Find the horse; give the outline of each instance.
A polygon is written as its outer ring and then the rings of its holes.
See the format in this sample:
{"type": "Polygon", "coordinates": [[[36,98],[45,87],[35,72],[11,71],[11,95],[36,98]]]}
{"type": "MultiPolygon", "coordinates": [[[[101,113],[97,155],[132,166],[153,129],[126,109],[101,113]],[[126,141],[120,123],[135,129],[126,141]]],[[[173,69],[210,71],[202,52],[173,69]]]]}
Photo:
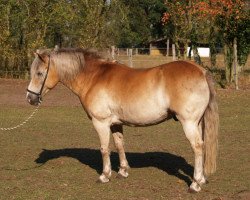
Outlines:
{"type": "Polygon", "coordinates": [[[190,61],[177,61],[150,68],[138,69],[130,68],[123,64],[105,59],[96,52],[91,51],[87,49],[75,48],[55,48],[49,52],[45,51],[37,50],[30,70],[31,80],[28,86],[26,98],[31,105],[39,105],[45,94],[56,86],[60,82],[70,89],[75,94],[79,97],[82,105],[93,125],[100,139],[100,147],[103,163],[103,170],[98,180],[102,183],[109,182],[111,175],[111,166],[109,145],[111,132],[119,156],[120,166],[117,177],[127,178],[129,166],[124,149],[123,125],[134,126],[151,126],[168,120],[173,118],[181,123],[186,137],[190,142],[194,155],[194,171],[192,183],[189,187],[189,192],[200,192],[201,186],[207,182],[207,177],[216,171],[216,166],[218,143],[218,126],[219,122],[218,107],[216,100],[216,93],[212,76],[202,67],[190,61]]]}

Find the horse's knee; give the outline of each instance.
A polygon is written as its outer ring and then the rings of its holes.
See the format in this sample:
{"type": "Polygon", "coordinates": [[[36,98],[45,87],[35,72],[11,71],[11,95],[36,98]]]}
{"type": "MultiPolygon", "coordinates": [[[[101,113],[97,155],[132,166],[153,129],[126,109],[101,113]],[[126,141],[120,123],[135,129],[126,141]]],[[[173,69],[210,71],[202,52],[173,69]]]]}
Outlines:
{"type": "Polygon", "coordinates": [[[203,150],[204,143],[201,141],[197,141],[195,145],[195,148],[199,150],[203,150]]]}
{"type": "Polygon", "coordinates": [[[203,154],[203,148],[204,144],[203,141],[196,141],[192,146],[195,153],[201,155],[199,154],[203,154]]]}
{"type": "Polygon", "coordinates": [[[101,153],[103,156],[111,154],[110,153],[110,152],[108,148],[105,148],[101,147],[100,149],[101,153]]]}

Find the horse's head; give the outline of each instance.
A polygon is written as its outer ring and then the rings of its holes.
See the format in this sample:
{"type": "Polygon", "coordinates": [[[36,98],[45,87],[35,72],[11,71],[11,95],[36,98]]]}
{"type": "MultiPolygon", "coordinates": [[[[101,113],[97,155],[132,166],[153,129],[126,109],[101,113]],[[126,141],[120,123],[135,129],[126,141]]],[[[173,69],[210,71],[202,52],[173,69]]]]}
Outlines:
{"type": "Polygon", "coordinates": [[[43,96],[52,88],[58,83],[58,79],[56,74],[52,66],[53,62],[52,64],[51,59],[49,53],[36,51],[35,56],[35,58],[31,66],[30,72],[31,78],[31,80],[27,90],[27,97],[26,97],[28,101],[31,105],[36,105],[40,104],[43,96]]]}

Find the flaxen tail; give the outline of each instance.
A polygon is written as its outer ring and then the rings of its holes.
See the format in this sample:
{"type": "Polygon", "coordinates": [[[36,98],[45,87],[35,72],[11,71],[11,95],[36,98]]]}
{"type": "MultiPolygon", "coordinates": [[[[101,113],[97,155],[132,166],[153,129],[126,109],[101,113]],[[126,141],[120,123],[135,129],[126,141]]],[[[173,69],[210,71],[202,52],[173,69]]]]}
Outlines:
{"type": "Polygon", "coordinates": [[[214,83],[211,75],[207,72],[206,75],[206,79],[209,87],[210,93],[210,98],[209,103],[205,111],[203,120],[204,124],[203,123],[204,139],[204,172],[206,176],[215,172],[216,170],[216,164],[218,148],[218,133],[219,121],[218,106],[215,98],[216,94],[214,87],[214,83]]]}

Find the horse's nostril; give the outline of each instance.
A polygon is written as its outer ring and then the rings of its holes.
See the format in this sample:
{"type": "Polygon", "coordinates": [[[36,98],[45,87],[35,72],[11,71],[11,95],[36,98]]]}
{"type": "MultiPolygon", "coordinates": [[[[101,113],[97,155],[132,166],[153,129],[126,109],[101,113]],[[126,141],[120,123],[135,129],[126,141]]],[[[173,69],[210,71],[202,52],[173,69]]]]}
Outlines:
{"type": "Polygon", "coordinates": [[[26,98],[29,104],[30,103],[32,105],[34,105],[35,104],[37,100],[35,96],[34,98],[31,94],[28,93],[26,98]]]}
{"type": "Polygon", "coordinates": [[[31,98],[30,94],[27,94],[26,98],[29,103],[31,99],[31,98]]]}

